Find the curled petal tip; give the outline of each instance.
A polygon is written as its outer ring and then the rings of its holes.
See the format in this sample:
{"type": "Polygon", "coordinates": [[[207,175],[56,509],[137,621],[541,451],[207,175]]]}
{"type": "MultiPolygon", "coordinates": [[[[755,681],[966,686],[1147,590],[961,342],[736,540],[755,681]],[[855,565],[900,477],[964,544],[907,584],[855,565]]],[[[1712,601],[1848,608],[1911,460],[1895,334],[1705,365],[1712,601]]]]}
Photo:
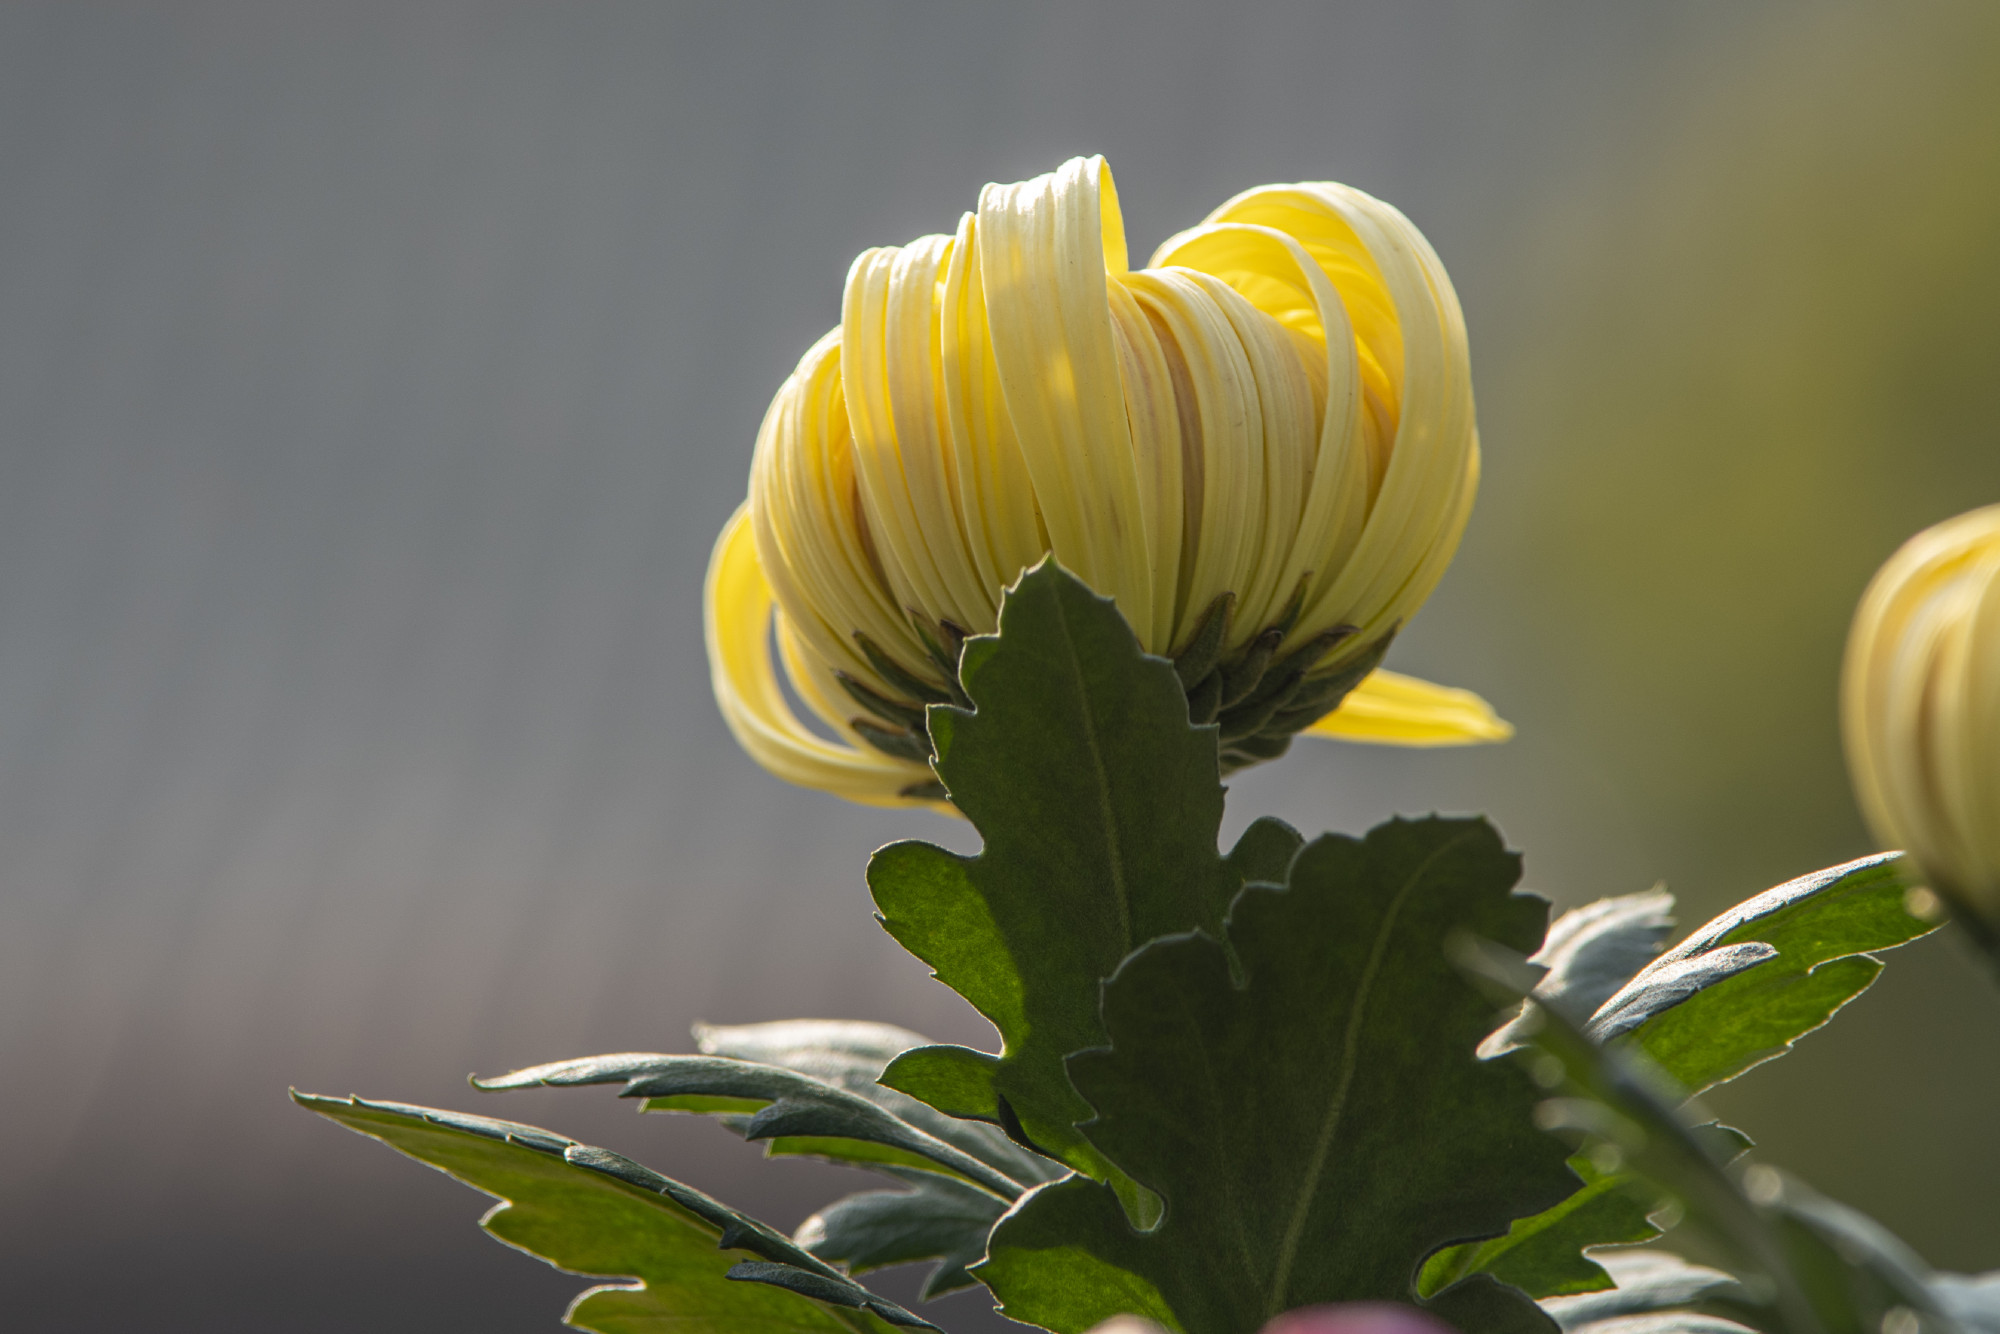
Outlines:
{"type": "Polygon", "coordinates": [[[1432,747],[1498,743],[1510,739],[1516,730],[1481,697],[1467,690],[1437,685],[1394,672],[1377,669],[1343,699],[1340,707],[1309,728],[1307,734],[1330,739],[1410,747],[1432,747]]]}
{"type": "MultiPolygon", "coordinates": [[[[708,647],[718,703],[739,744],[778,777],[872,804],[931,804],[941,809],[917,720],[925,703],[957,698],[957,649],[966,635],[993,632],[1003,591],[1026,569],[1051,556],[1117,605],[1148,652],[1178,657],[1191,701],[1220,715],[1225,767],[1274,757],[1373,662],[1434,588],[1456,549],[1477,489],[1479,458],[1463,314],[1437,255],[1401,212],[1355,189],[1326,182],[1261,187],[1238,196],[1165,244],[1147,269],[1129,269],[1116,187],[1102,158],[1076,159],[1034,181],[988,186],[954,233],[864,252],[848,272],[840,326],[811,347],[777,393],[759,431],[747,501],[716,544],[706,592],[708,647]],[[1295,664],[1284,659],[1338,630],[1339,638],[1295,664]]],[[[1315,731],[1409,746],[1503,740],[1511,730],[1474,696],[1434,689],[1428,701],[1360,696],[1315,731]]]]}

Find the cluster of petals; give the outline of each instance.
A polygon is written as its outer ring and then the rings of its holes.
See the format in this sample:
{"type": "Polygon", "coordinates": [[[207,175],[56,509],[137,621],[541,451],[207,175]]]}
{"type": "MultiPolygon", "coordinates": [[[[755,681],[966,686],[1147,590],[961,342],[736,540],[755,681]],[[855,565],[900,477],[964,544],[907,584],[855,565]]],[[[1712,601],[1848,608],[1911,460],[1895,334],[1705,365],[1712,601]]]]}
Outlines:
{"type": "Polygon", "coordinates": [[[1908,850],[1940,893],[1962,911],[1974,928],[2000,934],[2000,505],[1992,505],[1943,522],[1913,537],[1883,566],[1864,595],[1851,628],[1844,668],[1842,714],[1849,767],[1864,814],[1883,843],[1908,850]]]}
{"type": "MultiPolygon", "coordinates": [[[[1172,656],[1223,594],[1234,595],[1226,655],[1280,626],[1286,647],[1331,643],[1312,671],[1329,674],[1394,634],[1427,598],[1453,555],[1475,497],[1479,454],[1463,317],[1448,278],[1428,243],[1397,210],[1353,188],[1322,182],[1248,190],[1161,246],[1145,269],[1129,268],[1115,186],[1102,158],[1079,158],[1033,181],[988,186],[954,233],[862,253],[847,276],[840,325],[808,350],[767,411],[756,446],[748,498],[719,537],[708,576],[707,629],[714,688],[729,728],[754,758],[784,779],[880,805],[920,800],[930,775],[921,755],[890,753],[857,717],[856,697],[922,708],[924,684],[950,694],[953,651],[964,635],[993,632],[1005,588],[1047,554],[1117,604],[1146,650],[1172,656]]],[[[1498,739],[1509,731],[1476,696],[1377,670],[1311,730],[1324,735],[1418,746],[1498,739]]]]}

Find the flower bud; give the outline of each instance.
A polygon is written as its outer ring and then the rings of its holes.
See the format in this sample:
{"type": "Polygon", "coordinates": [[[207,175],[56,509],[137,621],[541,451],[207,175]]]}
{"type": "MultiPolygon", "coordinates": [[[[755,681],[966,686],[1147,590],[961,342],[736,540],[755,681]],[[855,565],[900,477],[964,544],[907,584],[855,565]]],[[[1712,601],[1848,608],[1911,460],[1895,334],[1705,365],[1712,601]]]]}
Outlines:
{"type": "Polygon", "coordinates": [[[1843,685],[1843,727],[1849,766],[1862,810],[1879,840],[1908,851],[1938,894],[1990,945],[2000,934],[2000,504],[1944,521],[1911,539],[1881,568],[1860,602],[1847,645],[1843,685]]]}
{"type": "Polygon", "coordinates": [[[1298,732],[1419,746],[1502,739],[1511,732],[1476,696],[1373,670],[1393,636],[1429,595],[1454,552],[1477,490],[1479,456],[1463,319],[1448,277],[1422,235],[1395,209],[1345,185],[1318,183],[1253,188],[1163,245],[1146,269],[1129,269],[1115,187],[1102,158],[1084,158],[1023,184],[989,185],[955,232],[861,254],[847,276],[841,324],[809,349],[770,407],[757,440],[748,499],[721,534],[709,570],[706,612],[711,669],[722,714],[745,749],[780,777],[872,803],[937,800],[923,708],[961,700],[955,666],[965,637],[994,631],[1003,590],[1047,554],[1116,603],[1146,650],[1176,659],[1196,723],[1218,722],[1225,770],[1279,754],[1298,732]],[[792,712],[773,665],[773,643],[792,689],[827,729],[815,732],[792,712]]]}

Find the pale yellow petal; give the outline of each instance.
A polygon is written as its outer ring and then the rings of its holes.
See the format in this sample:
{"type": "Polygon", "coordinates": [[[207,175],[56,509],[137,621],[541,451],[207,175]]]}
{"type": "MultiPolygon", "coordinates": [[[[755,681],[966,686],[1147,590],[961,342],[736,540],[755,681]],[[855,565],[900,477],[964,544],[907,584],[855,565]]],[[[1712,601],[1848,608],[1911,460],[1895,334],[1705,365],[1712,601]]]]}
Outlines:
{"type": "Polygon", "coordinates": [[[1843,729],[1850,769],[1863,812],[1881,842],[1911,851],[1936,886],[2000,923],[2000,504],[1946,520],[1911,539],[1880,569],[1861,601],[1850,634],[1843,676],[1843,729]]]}
{"type": "Polygon", "coordinates": [[[1429,747],[1501,742],[1511,737],[1515,731],[1479,696],[1467,690],[1442,686],[1382,669],[1371,673],[1333,712],[1308,728],[1304,734],[1347,741],[1414,747],[1429,747]]]}
{"type": "Polygon", "coordinates": [[[746,503],[725,526],[712,555],[705,587],[706,636],[713,688],[726,725],[742,747],[771,773],[790,782],[829,791],[874,806],[924,804],[900,795],[905,786],[931,778],[928,768],[865,748],[834,743],[811,731],[795,714],[780,687],[771,655],[771,620],[775,599],[759,559],[746,503]]]}
{"type": "Polygon", "coordinates": [[[1127,418],[1106,280],[1125,271],[1124,246],[1114,187],[1102,158],[1078,158],[1054,173],[1014,185],[990,185],[982,192],[977,221],[978,250],[993,354],[1007,406],[1053,550],[1059,560],[1100,593],[1113,597],[1142,642],[1153,643],[1153,542],[1127,418]]]}
{"type": "MultiPolygon", "coordinates": [[[[945,424],[971,553],[987,586],[997,594],[1050,550],[1033,487],[1004,399],[988,329],[975,215],[963,215],[947,264],[940,292],[940,364],[945,424]]],[[[994,620],[964,626],[980,634],[993,631],[994,620]]]]}

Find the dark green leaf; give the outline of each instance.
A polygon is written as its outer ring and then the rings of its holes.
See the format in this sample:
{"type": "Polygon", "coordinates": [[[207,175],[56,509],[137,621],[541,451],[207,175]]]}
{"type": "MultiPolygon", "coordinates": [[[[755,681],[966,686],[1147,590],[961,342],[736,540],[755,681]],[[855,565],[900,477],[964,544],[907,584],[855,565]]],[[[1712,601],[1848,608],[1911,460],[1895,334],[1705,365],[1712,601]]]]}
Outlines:
{"type": "MultiPolygon", "coordinates": [[[[1904,944],[1935,927],[1907,912],[1900,854],[1890,853],[1819,871],[1757,896],[1713,920],[1645,967],[1597,1009],[1587,1025],[1591,1036],[1641,1049],[1687,1092],[1700,1092],[1786,1050],[1871,984],[1883,965],[1865,953],[1904,944]]],[[[1515,1223],[1508,1236],[1483,1245],[1476,1263],[1463,1252],[1434,1261],[1428,1278],[1477,1269],[1493,1271],[1538,1297],[1592,1290],[1576,1285],[1603,1271],[1581,1254],[1584,1247],[1647,1240],[1655,1231],[1634,1222],[1634,1205],[1615,1202],[1631,1178],[1622,1173],[1592,1184],[1544,1216],[1515,1223]]],[[[1584,933],[1564,926],[1580,917],[1579,927],[1618,921],[1625,930],[1663,926],[1669,898],[1658,893],[1602,901],[1559,920],[1535,961],[1551,967],[1533,993],[1577,1020],[1576,991],[1557,977],[1576,967],[1584,933]]],[[[1496,1036],[1500,1046],[1518,1039],[1518,1024],[1496,1036]]]]}
{"type": "MultiPolygon", "coordinates": [[[[902,1052],[928,1044],[928,1040],[907,1030],[885,1024],[834,1020],[792,1020],[737,1026],[695,1025],[696,1046],[705,1054],[777,1066],[804,1074],[874,1102],[901,1120],[960,1149],[1024,1185],[1058,1178],[1066,1170],[1059,1164],[1019,1146],[990,1124],[955,1118],[877,1082],[885,1067],[902,1052]]],[[[794,1147],[783,1141],[772,1141],[774,1155],[794,1147]]]]}
{"type": "Polygon", "coordinates": [[[1424,1304],[1432,1313],[1460,1330],[1486,1334],[1559,1334],[1557,1325],[1536,1303],[1524,1300],[1520,1292],[1500,1282],[1488,1274],[1477,1274],[1455,1284],[1424,1304]]]}
{"type": "Polygon", "coordinates": [[[742,1127],[748,1140],[785,1139],[795,1141],[799,1152],[952,1173],[1011,1201],[1025,1186],[960,1149],[905,1122],[873,1100],[782,1067],[709,1056],[623,1053],[552,1063],[474,1081],[475,1087],[489,1091],[528,1087],[624,1083],[622,1096],[648,1099],[648,1110],[737,1111],[757,1102],[765,1104],[742,1127]]]}
{"type": "MultiPolygon", "coordinates": [[[[1602,1265],[1583,1253],[1586,1247],[1638,1244],[1662,1235],[1650,1218],[1665,1202],[1658,1190],[1615,1166],[1605,1171],[1585,1155],[1576,1155],[1569,1163],[1585,1185],[1558,1205],[1533,1217],[1516,1220],[1505,1235],[1483,1242],[1454,1247],[1433,1257],[1425,1266],[1419,1290],[1427,1295],[1471,1273],[1486,1272],[1538,1299],[1610,1289],[1614,1280],[1602,1265]]],[[[1748,1139],[1729,1127],[1711,1123],[1693,1130],[1721,1162],[1731,1162],[1750,1146],[1748,1139]]]]}
{"type": "Polygon", "coordinates": [[[1585,1246],[1641,1243],[1661,1235],[1648,1216],[1658,1204],[1634,1193],[1631,1180],[1622,1172],[1604,1173],[1579,1154],[1569,1162],[1584,1186],[1548,1211],[1515,1221],[1505,1235],[1483,1242],[1455,1246],[1432,1257],[1424,1269],[1419,1288],[1426,1296],[1475,1273],[1484,1272],[1537,1298],[1591,1292],[1609,1287],[1613,1281],[1601,1265],[1582,1253],[1585,1246]]]}
{"type": "MultiPolygon", "coordinates": [[[[1109,1049],[1080,1052],[1067,1063],[1074,1083],[1098,1115],[1083,1130],[1105,1157],[1165,1200],[1165,1220],[1150,1233],[1133,1229],[1106,1188],[1081,1178],[1041,1188],[999,1224],[979,1275],[1002,1299],[1008,1315],[1072,1334],[1119,1310],[1155,1316],[1162,1303],[1186,1334],[1248,1334],[1275,1313],[1318,1302],[1410,1299],[1420,1263],[1442,1245],[1501,1233],[1513,1219],[1551,1205],[1576,1189],[1562,1150],[1535,1130],[1536,1086],[1514,1062],[1476,1060],[1474,1050],[1491,1025],[1491,1006],[1446,960],[1446,937],[1466,931],[1531,950],[1542,938],[1546,904],[1512,892],[1520,866],[1485,821],[1432,818],[1383,824],[1361,840],[1328,835],[1307,846],[1292,863],[1289,889],[1254,884],[1241,892],[1225,926],[1244,979],[1240,984],[1220,943],[1197,933],[1152,942],[1129,958],[1103,990],[1109,1049]]],[[[1539,1319],[1526,1299],[1481,1281],[1443,1304],[1498,1324],[1503,1306],[1528,1326],[1539,1319]]]]}
{"type": "Polygon", "coordinates": [[[1783,1052],[1869,986],[1882,967],[1869,953],[1900,945],[1928,933],[1937,925],[1909,914],[1904,903],[1909,886],[1900,853],[1886,853],[1817,872],[1760,894],[1712,921],[1643,970],[1593,1015],[1587,1029],[1601,1041],[1618,1037],[1638,1047],[1689,1093],[1699,1093],[1783,1052]]]}
{"type": "Polygon", "coordinates": [[[1241,883],[1265,883],[1282,885],[1286,882],[1291,864],[1305,842],[1297,831],[1283,821],[1269,817],[1262,817],[1252,823],[1240,837],[1226,860],[1234,877],[1241,883]]]}
{"type": "MultiPolygon", "coordinates": [[[[1557,1011],[1538,1006],[1531,1039],[1541,1052],[1556,1059],[1575,1095],[1552,1099],[1542,1106],[1541,1123],[1621,1155],[1631,1172],[1683,1206],[1682,1226],[1712,1260],[1740,1280],[1741,1306],[1704,1298],[1711,1311],[1773,1334],[1878,1334],[1898,1308],[1906,1309],[1927,1330],[1948,1334],[1959,1329],[1932,1288],[1923,1264],[1878,1226],[1760,1163],[1735,1174],[1724,1169],[1733,1140],[1687,1126],[1675,1110],[1681,1091],[1636,1051],[1599,1045],[1557,1011]]],[[[1469,963],[1502,982],[1506,971],[1468,956],[1469,963]]]]}
{"type": "Polygon", "coordinates": [[[934,1174],[902,1172],[911,1189],[903,1191],[875,1191],[851,1195],[814,1214],[794,1233],[794,1241],[819,1258],[860,1273],[883,1267],[933,1259],[941,1262],[926,1281],[921,1295],[925,1301],[975,1283],[967,1268],[985,1256],[988,1235],[1005,1207],[990,1194],[934,1174]]]}
{"type": "MultiPolygon", "coordinates": [[[[811,1155],[882,1171],[910,1189],[859,1193],[829,1206],[803,1224],[793,1240],[819,1258],[863,1270],[930,1259],[941,1262],[924,1286],[926,1300],[974,1283],[964,1269],[984,1255],[987,1234],[1007,1206],[991,1192],[937,1176],[930,1161],[873,1140],[787,1133],[766,1139],[771,1154],[811,1155]]],[[[889,1025],[835,1020],[795,1020],[740,1026],[696,1025],[695,1038],[705,1057],[722,1057],[811,1079],[838,1092],[836,1114],[853,1111],[846,1099],[861,1098],[915,1129],[950,1145],[1015,1182],[1032,1184],[1064,1175],[1062,1166],[1018,1146],[989,1124],[958,1120],[875,1082],[888,1060],[926,1041],[918,1035],[889,1025]]],[[[758,1080],[757,1097],[682,1092],[648,1099],[646,1109],[723,1113],[724,1125],[753,1138],[770,1129],[756,1117],[772,1105],[771,1094],[798,1099],[797,1080],[758,1080]]],[[[508,1077],[508,1083],[629,1081],[663,1062],[678,1066],[694,1087],[712,1088],[706,1072],[683,1057],[619,1057],[545,1067],[508,1077]]],[[[884,1138],[869,1117],[876,1139],[884,1138]]]]}
{"type": "Polygon", "coordinates": [[[1105,1040],[1097,1014],[1098,986],[1134,948],[1159,936],[1201,928],[1214,932],[1242,879],[1216,849],[1223,804],[1215,730],[1190,726],[1183,687],[1171,661],[1144,654],[1115,606],[1048,561],[1008,592],[997,636],[968,639],[961,662],[961,684],[976,708],[933,707],[928,714],[938,776],[985,842],[981,854],[966,858],[924,843],[897,843],[875,854],[868,877],[886,929],[996,1025],[1004,1045],[998,1057],[954,1047],[920,1048],[896,1058],[882,1081],[952,1115],[989,1120],[1081,1170],[1105,1177],[1111,1170],[1074,1128],[1089,1112],[1064,1075],[1063,1057],[1105,1040]]]}
{"type": "Polygon", "coordinates": [[[927,1322],[864,1289],[772,1230],[695,1191],[616,1155],[530,1126],[441,1110],[293,1093],[299,1104],[380,1141],[501,1201],[480,1222],[494,1237],[573,1273],[625,1280],[580,1294],[565,1317],[569,1324],[601,1334],[885,1334],[893,1326],[932,1328],[927,1322]]]}

